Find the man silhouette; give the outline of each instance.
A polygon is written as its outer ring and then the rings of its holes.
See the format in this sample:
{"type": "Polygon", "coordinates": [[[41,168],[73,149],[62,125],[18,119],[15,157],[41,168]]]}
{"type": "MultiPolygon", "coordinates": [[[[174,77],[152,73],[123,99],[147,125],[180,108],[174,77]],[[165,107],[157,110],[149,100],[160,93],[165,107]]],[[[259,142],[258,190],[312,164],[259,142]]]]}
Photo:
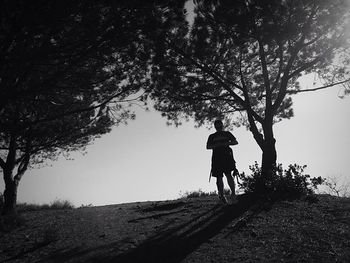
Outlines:
{"type": "Polygon", "coordinates": [[[217,186],[219,198],[224,204],[227,204],[227,201],[224,195],[224,191],[223,174],[226,176],[228,184],[230,188],[231,192],[231,198],[232,202],[236,202],[235,187],[235,183],[231,173],[233,170],[235,174],[238,172],[235,165],[235,161],[233,157],[233,152],[229,145],[237,145],[238,143],[236,139],[231,132],[223,130],[223,122],[220,120],[215,120],[214,125],[216,132],[210,135],[209,135],[206,146],[207,150],[212,149],[213,151],[212,156],[211,171],[211,175],[217,179],[217,186]]]}

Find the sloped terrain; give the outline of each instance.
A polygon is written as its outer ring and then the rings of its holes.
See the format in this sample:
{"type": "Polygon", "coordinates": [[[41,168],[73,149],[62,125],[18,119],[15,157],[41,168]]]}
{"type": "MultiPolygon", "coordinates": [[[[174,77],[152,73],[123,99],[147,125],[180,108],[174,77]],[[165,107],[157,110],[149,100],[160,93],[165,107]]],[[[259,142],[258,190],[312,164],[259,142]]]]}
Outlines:
{"type": "Polygon", "coordinates": [[[83,208],[68,210],[26,212],[20,215],[25,223],[15,230],[0,233],[0,262],[202,262],[350,262],[350,199],[327,196],[317,196],[318,201],[283,201],[272,204],[258,204],[241,196],[238,204],[225,206],[219,204],[216,197],[205,197],[156,202],[146,202],[83,208]]]}

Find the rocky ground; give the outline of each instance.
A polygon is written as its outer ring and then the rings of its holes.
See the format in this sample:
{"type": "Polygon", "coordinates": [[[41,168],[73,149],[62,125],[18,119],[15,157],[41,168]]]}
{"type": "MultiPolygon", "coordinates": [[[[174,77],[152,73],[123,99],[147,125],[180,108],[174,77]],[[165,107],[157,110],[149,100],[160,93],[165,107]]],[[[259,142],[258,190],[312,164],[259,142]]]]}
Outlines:
{"type": "Polygon", "coordinates": [[[146,202],[82,208],[67,210],[46,210],[21,213],[21,225],[13,230],[0,232],[0,262],[196,262],[200,263],[209,262],[350,262],[350,199],[327,196],[318,196],[316,200],[283,201],[272,204],[258,205],[242,196],[238,204],[226,206],[218,204],[216,197],[211,196],[158,202],[146,202]]]}

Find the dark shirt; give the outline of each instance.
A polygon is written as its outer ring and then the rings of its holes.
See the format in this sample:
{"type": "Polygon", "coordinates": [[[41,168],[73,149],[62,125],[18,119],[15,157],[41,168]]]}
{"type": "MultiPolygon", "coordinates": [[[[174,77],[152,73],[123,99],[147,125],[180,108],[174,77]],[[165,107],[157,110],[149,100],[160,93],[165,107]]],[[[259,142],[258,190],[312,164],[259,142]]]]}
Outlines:
{"type": "Polygon", "coordinates": [[[219,131],[210,135],[207,142],[207,148],[213,148],[212,161],[212,176],[216,177],[220,177],[224,173],[226,173],[236,169],[235,166],[235,161],[233,157],[233,153],[231,148],[230,148],[229,144],[237,144],[236,138],[230,132],[226,131],[219,131]],[[227,144],[225,145],[216,147],[214,146],[218,144],[227,144]]]}
{"type": "Polygon", "coordinates": [[[213,145],[222,143],[226,143],[227,145],[228,146],[222,146],[213,148],[213,156],[216,156],[229,153],[233,151],[231,149],[228,145],[231,142],[236,142],[236,139],[231,132],[225,131],[219,131],[212,134],[210,135],[207,142],[207,145],[213,145]]]}

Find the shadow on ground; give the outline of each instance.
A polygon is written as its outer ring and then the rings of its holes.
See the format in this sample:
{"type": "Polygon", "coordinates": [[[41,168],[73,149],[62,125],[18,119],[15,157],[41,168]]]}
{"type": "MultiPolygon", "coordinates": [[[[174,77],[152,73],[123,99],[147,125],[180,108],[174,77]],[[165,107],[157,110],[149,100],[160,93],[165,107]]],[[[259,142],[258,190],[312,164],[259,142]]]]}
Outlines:
{"type": "MultiPolygon", "coordinates": [[[[213,237],[220,233],[225,227],[241,216],[253,206],[254,202],[242,196],[238,204],[225,206],[216,204],[198,214],[185,222],[172,226],[165,225],[161,231],[145,240],[134,248],[130,249],[123,253],[116,254],[120,247],[124,245],[123,242],[110,243],[102,246],[84,250],[76,249],[63,253],[57,253],[49,258],[55,262],[59,262],[71,260],[75,261],[74,258],[79,262],[79,257],[90,253],[95,254],[87,260],[90,262],[115,262],[122,263],[131,262],[135,263],[140,262],[150,262],[154,263],[161,262],[181,262],[185,257],[193,252],[202,244],[208,241],[213,237]],[[111,251],[111,253],[98,253],[103,250],[111,251]]],[[[233,232],[239,230],[240,226],[236,225],[236,227],[230,229],[233,232]]]]}

